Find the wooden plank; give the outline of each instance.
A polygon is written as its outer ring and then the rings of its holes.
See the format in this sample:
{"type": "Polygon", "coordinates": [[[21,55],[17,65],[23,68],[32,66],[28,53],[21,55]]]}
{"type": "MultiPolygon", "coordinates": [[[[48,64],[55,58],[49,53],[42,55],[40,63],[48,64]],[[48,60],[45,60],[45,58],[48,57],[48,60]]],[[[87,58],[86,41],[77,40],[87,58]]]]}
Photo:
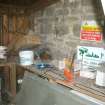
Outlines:
{"type": "Polygon", "coordinates": [[[10,77],[9,72],[10,74],[10,68],[7,66],[2,67],[4,68],[3,71],[5,78],[4,76],[5,80],[5,88],[8,90],[10,90],[10,77]]]}
{"type": "Polygon", "coordinates": [[[9,38],[8,34],[9,28],[9,23],[8,16],[7,15],[3,15],[3,44],[6,45],[8,44],[9,38]]]}
{"type": "Polygon", "coordinates": [[[16,22],[17,26],[17,30],[16,28],[17,32],[24,33],[24,34],[28,32],[26,31],[29,30],[29,21],[28,16],[23,15],[21,16],[17,16],[17,24],[16,22]]]}
{"type": "Polygon", "coordinates": [[[28,17],[29,16],[25,16],[24,14],[22,27],[23,30],[22,31],[23,33],[27,33],[27,31],[28,31],[30,27],[29,22],[30,21],[28,17]]]}
{"type": "Polygon", "coordinates": [[[0,63],[0,67],[4,67],[4,71],[6,72],[3,73],[7,74],[4,76],[8,76],[4,78],[7,78],[4,80],[8,80],[5,82],[10,84],[6,84],[6,87],[5,87],[9,92],[9,94],[10,92],[13,97],[16,96],[16,67],[15,63],[2,63],[1,65],[0,63]],[[8,71],[8,75],[7,73],[8,71]],[[6,70],[7,71],[5,71],[5,70],[6,70]]]}
{"type": "Polygon", "coordinates": [[[86,87],[80,84],[75,84],[74,86],[81,88],[88,91],[92,93],[94,93],[98,95],[105,96],[105,92],[101,92],[88,87],[86,87]]]}
{"type": "Polygon", "coordinates": [[[10,65],[10,86],[11,92],[13,96],[16,96],[16,64],[12,63],[10,65]]]}
{"type": "Polygon", "coordinates": [[[12,18],[13,31],[14,32],[18,31],[17,30],[17,16],[15,14],[12,18]]]}
{"type": "Polygon", "coordinates": [[[55,82],[62,85],[70,88],[79,92],[87,95],[91,97],[95,98],[104,102],[105,102],[105,96],[102,96],[95,93],[93,93],[89,91],[79,87],[75,86],[74,87],[74,82],[73,81],[69,82],[60,80],[56,80],[55,82]]]}
{"type": "Polygon", "coordinates": [[[0,16],[0,45],[2,45],[3,41],[3,16],[0,16]]]}
{"type": "Polygon", "coordinates": [[[96,86],[95,84],[95,80],[93,80],[85,78],[80,77],[76,79],[75,82],[76,82],[75,85],[76,85],[88,90],[88,91],[95,92],[98,94],[101,93],[99,94],[104,94],[105,96],[105,88],[96,86]]]}
{"type": "Polygon", "coordinates": [[[17,32],[24,33],[23,30],[24,18],[24,16],[18,16],[17,19],[17,32]]]}
{"type": "Polygon", "coordinates": [[[6,33],[7,33],[9,28],[7,27],[9,26],[8,21],[8,16],[7,15],[3,15],[3,32],[6,33]]]}

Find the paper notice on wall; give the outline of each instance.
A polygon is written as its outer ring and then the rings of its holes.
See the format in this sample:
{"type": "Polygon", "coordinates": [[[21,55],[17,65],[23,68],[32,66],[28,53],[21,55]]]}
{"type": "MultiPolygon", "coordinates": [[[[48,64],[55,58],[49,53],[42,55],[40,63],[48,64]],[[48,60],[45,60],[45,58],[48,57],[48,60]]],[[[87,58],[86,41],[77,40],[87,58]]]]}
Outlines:
{"type": "Polygon", "coordinates": [[[95,47],[83,46],[78,46],[77,49],[77,60],[78,60],[82,61],[82,65],[84,68],[91,67],[96,67],[100,64],[98,63],[105,62],[105,52],[104,48],[95,47]]]}
{"type": "Polygon", "coordinates": [[[82,40],[95,41],[102,41],[103,34],[102,25],[99,25],[99,23],[93,20],[89,21],[83,21],[81,25],[80,38],[82,40]]]}

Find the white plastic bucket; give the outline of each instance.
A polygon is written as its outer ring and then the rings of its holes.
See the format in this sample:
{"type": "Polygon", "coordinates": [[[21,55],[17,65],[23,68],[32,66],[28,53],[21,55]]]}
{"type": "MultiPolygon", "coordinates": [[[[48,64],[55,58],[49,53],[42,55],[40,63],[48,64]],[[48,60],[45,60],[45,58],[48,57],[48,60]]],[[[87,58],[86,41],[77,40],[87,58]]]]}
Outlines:
{"type": "Polygon", "coordinates": [[[99,71],[97,71],[96,80],[96,85],[100,86],[104,86],[105,88],[105,72],[99,71]]]}
{"type": "Polygon", "coordinates": [[[20,60],[20,64],[23,65],[32,65],[34,62],[34,55],[33,51],[20,51],[19,54],[20,60]]]}

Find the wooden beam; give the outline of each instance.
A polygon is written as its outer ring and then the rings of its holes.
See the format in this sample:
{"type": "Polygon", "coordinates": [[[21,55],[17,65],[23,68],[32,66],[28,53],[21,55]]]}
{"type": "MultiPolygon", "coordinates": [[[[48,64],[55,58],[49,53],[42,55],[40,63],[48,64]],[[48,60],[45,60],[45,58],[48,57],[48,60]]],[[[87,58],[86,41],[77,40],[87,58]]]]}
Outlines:
{"type": "Polygon", "coordinates": [[[40,10],[46,7],[59,1],[60,0],[38,0],[36,3],[31,6],[31,9],[34,9],[35,11],[40,10]]]}
{"type": "Polygon", "coordinates": [[[34,12],[42,9],[50,5],[59,1],[60,0],[39,0],[37,1],[33,4],[29,6],[27,6],[23,5],[25,6],[18,5],[20,6],[13,5],[9,5],[0,3],[0,8],[1,8],[0,12],[4,13],[8,13],[8,9],[9,11],[9,13],[12,14],[28,14],[34,11],[34,12]]]}

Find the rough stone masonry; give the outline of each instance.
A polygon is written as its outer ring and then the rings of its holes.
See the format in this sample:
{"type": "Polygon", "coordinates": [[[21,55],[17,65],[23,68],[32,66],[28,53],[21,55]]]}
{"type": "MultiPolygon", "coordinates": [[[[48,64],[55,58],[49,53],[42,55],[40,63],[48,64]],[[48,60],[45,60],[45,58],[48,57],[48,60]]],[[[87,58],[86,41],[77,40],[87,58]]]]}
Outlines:
{"type": "Polygon", "coordinates": [[[99,45],[103,45],[104,43],[105,42],[96,43],[98,42],[81,41],[80,38],[80,32],[81,22],[84,20],[94,20],[98,21],[103,20],[103,13],[101,5],[99,1],[100,0],[59,0],[57,3],[50,6],[31,15],[34,19],[33,26],[34,26],[32,30],[35,35],[40,35],[40,38],[41,36],[43,42],[43,46],[47,47],[50,49],[53,56],[53,59],[57,59],[58,60],[70,55],[76,48],[77,45],[82,44],[99,45]]]}

